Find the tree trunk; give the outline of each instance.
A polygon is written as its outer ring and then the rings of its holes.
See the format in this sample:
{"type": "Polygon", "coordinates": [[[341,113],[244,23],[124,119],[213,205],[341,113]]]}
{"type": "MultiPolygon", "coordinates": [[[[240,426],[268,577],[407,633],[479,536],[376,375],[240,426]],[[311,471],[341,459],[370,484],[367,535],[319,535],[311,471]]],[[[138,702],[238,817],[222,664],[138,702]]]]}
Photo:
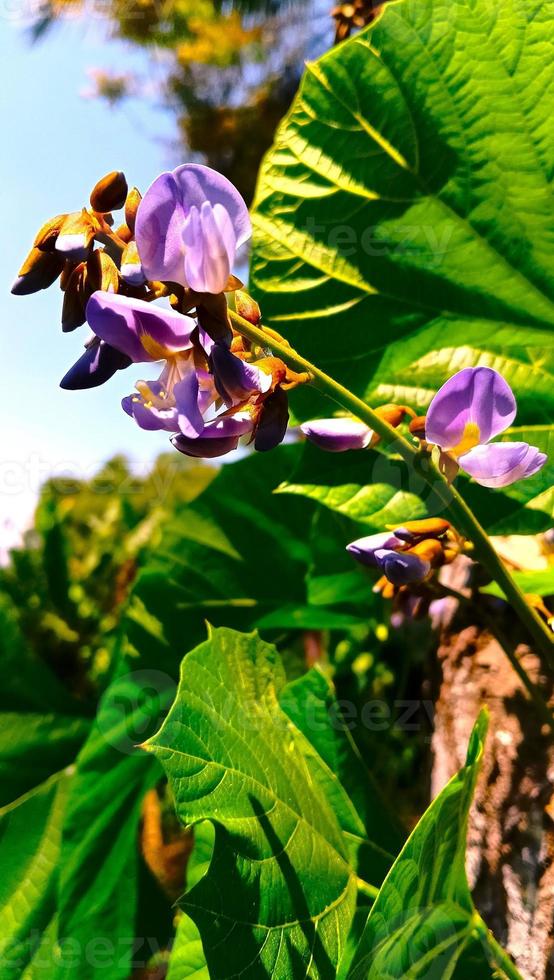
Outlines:
{"type": "MultiPolygon", "coordinates": [[[[433,797],[464,762],[469,735],[480,708],[486,703],[491,717],[483,767],[471,815],[468,838],[467,867],[475,904],[500,943],[510,952],[525,980],[549,980],[554,977],[554,740],[537,719],[535,709],[499,644],[487,631],[468,622],[468,607],[462,608],[451,598],[436,603],[435,624],[439,632],[438,660],[440,675],[433,741],[432,793],[433,797]]],[[[522,643],[517,650],[521,662],[535,683],[541,683],[539,659],[522,643]]],[[[515,624],[508,620],[505,606],[502,626],[514,636],[515,624]]],[[[459,577],[455,588],[460,588],[460,569],[451,573],[459,577]]]]}

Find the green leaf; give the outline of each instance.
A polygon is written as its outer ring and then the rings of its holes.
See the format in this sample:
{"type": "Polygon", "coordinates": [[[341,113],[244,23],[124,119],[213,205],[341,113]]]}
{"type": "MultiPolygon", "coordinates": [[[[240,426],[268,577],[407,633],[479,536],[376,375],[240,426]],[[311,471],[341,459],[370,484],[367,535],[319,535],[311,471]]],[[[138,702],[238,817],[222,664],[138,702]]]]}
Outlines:
{"type": "Polygon", "coordinates": [[[174,946],[172,951],[166,980],[211,980],[206,963],[199,931],[193,920],[187,915],[183,913],[178,923],[174,946]]]}
{"type": "MultiPolygon", "coordinates": [[[[367,530],[361,532],[381,531],[388,525],[400,524],[404,521],[444,513],[444,507],[417,471],[393,456],[389,457],[378,451],[353,451],[339,455],[327,453],[307,444],[298,465],[288,480],[279,485],[279,492],[306,497],[337,513],[364,525],[367,530]]],[[[549,425],[528,428],[512,428],[506,432],[504,439],[529,442],[548,454],[550,460],[537,475],[499,490],[493,490],[477,485],[460,472],[456,482],[460,492],[487,532],[491,534],[514,534],[537,533],[549,529],[554,522],[554,429],[549,425]]],[[[354,537],[353,532],[345,543],[354,537]]]]}
{"type": "MultiPolygon", "coordinates": [[[[370,403],[405,402],[423,412],[440,384],[461,367],[478,364],[493,365],[511,384],[519,400],[519,424],[548,422],[554,407],[554,304],[552,192],[554,62],[548,55],[554,6],[551,0],[497,7],[482,0],[406,0],[385,6],[376,24],[308,66],[300,89],[262,166],[253,213],[254,231],[251,282],[266,319],[303,354],[370,403]]],[[[294,402],[299,418],[323,413],[321,399],[305,388],[294,402]]]]}
{"type": "Polygon", "coordinates": [[[6,805],[42,783],[52,775],[65,768],[73,762],[90,729],[90,720],[67,715],[3,712],[0,715],[0,806],[6,805]]]}
{"type": "Polygon", "coordinates": [[[465,853],[468,815],[480,766],[488,720],[486,712],[482,712],[472,734],[465,766],[453,777],[424,814],[391,869],[371,910],[349,974],[349,980],[400,980],[425,976],[426,980],[450,980],[465,951],[473,950],[476,942],[480,943],[487,969],[474,975],[480,978],[503,977],[502,960],[506,958],[499,950],[474,908],[465,871],[465,853]]]}
{"type": "Polygon", "coordinates": [[[215,849],[209,872],[186,896],[182,904],[201,932],[209,973],[222,979],[239,973],[246,978],[263,975],[326,978],[334,977],[356,905],[356,885],[342,831],[320,782],[327,777],[311,746],[278,706],[278,698],[286,679],[276,650],[256,637],[216,628],[208,640],[184,658],[178,696],[160,731],[146,745],[164,765],[175,795],[178,814],[185,824],[208,819],[215,822],[215,849]]]}
{"type": "MultiPolygon", "coordinates": [[[[163,671],[152,669],[126,673],[115,679],[102,699],[91,734],[77,758],[64,821],[58,904],[60,940],[72,945],[76,952],[72,959],[51,973],[53,980],[94,980],[100,971],[103,980],[127,980],[130,972],[137,905],[138,850],[137,839],[142,799],[161,774],[153,759],[136,749],[136,744],[154,730],[173,697],[175,685],[163,671]],[[93,946],[98,953],[93,957],[86,954],[93,946]],[[97,949],[99,936],[103,947],[97,949]]],[[[136,955],[145,958],[143,943],[136,955]]]]}
{"type": "Polygon", "coordinates": [[[2,933],[0,939],[1,980],[18,980],[41,952],[43,936],[54,929],[52,922],[55,912],[55,892],[60,857],[63,814],[71,779],[70,773],[64,772],[54,776],[34,791],[0,810],[0,916],[2,923],[2,933]]]}
{"type": "Polygon", "coordinates": [[[280,699],[280,706],[315,749],[327,769],[327,786],[323,786],[327,799],[332,803],[351,850],[351,860],[361,878],[373,885],[380,885],[402,844],[405,836],[403,829],[393,813],[388,809],[372,776],[364,763],[351,734],[352,721],[344,717],[333,686],[320,669],[316,667],[286,687],[280,699]]]}

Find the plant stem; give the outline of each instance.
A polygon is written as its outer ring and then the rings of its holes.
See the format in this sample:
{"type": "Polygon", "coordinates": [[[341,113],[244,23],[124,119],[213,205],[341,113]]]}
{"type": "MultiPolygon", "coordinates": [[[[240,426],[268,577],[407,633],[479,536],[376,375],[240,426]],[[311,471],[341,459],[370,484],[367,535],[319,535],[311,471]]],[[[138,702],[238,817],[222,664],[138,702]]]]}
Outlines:
{"type": "Polygon", "coordinates": [[[374,901],[379,893],[379,888],[370,884],[362,879],[356,875],[356,882],[358,891],[362,894],[374,901]]]}
{"type": "Polygon", "coordinates": [[[479,914],[475,912],[476,920],[476,931],[480,938],[486,943],[493,954],[496,962],[495,965],[501,969],[508,980],[522,980],[522,977],[513,961],[507,952],[502,948],[484,922],[479,914]]]}
{"type": "Polygon", "coordinates": [[[554,674],[554,637],[532,607],[528,605],[523,593],[493,548],[486,533],[456,489],[450,484],[428,454],[418,450],[401,434],[378,415],[361,399],[295,351],[283,340],[279,340],[259,326],[255,326],[234,311],[229,309],[230,318],[237,331],[261,347],[269,348],[294,370],[308,373],[311,384],[346,410],[367,424],[381,439],[384,446],[392,447],[409,464],[416,467],[422,477],[438,496],[458,530],[473,544],[476,557],[495,581],[499,584],[527,632],[536,652],[541,655],[550,672],[554,674]]]}

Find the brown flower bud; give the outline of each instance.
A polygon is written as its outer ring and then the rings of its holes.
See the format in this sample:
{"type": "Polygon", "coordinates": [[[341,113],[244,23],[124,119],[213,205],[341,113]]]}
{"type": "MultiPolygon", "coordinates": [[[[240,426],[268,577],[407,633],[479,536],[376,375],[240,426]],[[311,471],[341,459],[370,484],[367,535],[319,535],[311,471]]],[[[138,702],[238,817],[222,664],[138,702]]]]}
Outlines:
{"type": "Polygon", "coordinates": [[[66,258],[76,261],[83,261],[92,245],[94,237],[100,226],[98,220],[84,208],[79,212],[75,212],[67,215],[59,230],[55,244],[56,250],[66,258]]]}
{"type": "Polygon", "coordinates": [[[81,262],[74,269],[65,290],[62,309],[62,328],[63,332],[70,332],[86,322],[85,309],[86,305],[85,286],[86,266],[86,262],[81,262]]]}
{"type": "Polygon", "coordinates": [[[133,240],[133,234],[130,228],[125,224],[121,224],[114,230],[114,235],[124,243],[127,244],[133,240]]]}
{"type": "Polygon", "coordinates": [[[117,293],[119,286],[119,276],[117,268],[113,260],[104,249],[96,249],[89,257],[86,264],[86,271],[84,283],[87,301],[94,291],[100,290],[117,293]]]}
{"type": "Polygon", "coordinates": [[[122,208],[125,204],[128,191],[127,181],[123,173],[115,171],[106,175],[97,182],[92,191],[90,197],[90,203],[94,211],[105,213],[122,208]]]}
{"type": "Polygon", "coordinates": [[[400,536],[402,532],[407,532],[407,536],[420,537],[429,537],[434,538],[439,537],[446,533],[451,527],[450,522],[444,519],[436,518],[421,519],[403,522],[401,526],[397,525],[387,525],[387,529],[394,531],[398,531],[400,536]]]}
{"type": "Polygon", "coordinates": [[[142,197],[140,193],[136,187],[133,187],[128,194],[125,203],[125,221],[132,234],[134,233],[136,216],[142,197]]]}
{"type": "Polygon", "coordinates": [[[381,418],[395,428],[399,426],[407,415],[413,416],[413,411],[406,406],[390,404],[386,404],[375,409],[375,413],[381,418]]]}
{"type": "Polygon", "coordinates": [[[421,558],[428,561],[433,568],[439,567],[444,564],[444,554],[442,546],[440,542],[432,537],[419,542],[409,549],[407,553],[416,555],[421,558]]]}
{"type": "Polygon", "coordinates": [[[236,312],[247,321],[254,325],[258,325],[261,320],[261,313],[260,308],[256,301],[245,292],[240,290],[235,293],[235,300],[236,312]]]}
{"type": "Polygon", "coordinates": [[[59,276],[64,266],[64,258],[55,252],[45,252],[34,247],[26,258],[11,289],[12,295],[27,295],[49,287],[59,276]]]}
{"type": "Polygon", "coordinates": [[[67,214],[61,214],[51,219],[44,224],[36,235],[33,245],[34,248],[38,248],[42,251],[54,251],[57,239],[61,229],[68,216],[67,214]]]}
{"type": "Polygon", "coordinates": [[[425,440],[425,430],[426,416],[420,416],[413,418],[409,425],[409,429],[410,433],[416,437],[421,440],[425,440]]]}

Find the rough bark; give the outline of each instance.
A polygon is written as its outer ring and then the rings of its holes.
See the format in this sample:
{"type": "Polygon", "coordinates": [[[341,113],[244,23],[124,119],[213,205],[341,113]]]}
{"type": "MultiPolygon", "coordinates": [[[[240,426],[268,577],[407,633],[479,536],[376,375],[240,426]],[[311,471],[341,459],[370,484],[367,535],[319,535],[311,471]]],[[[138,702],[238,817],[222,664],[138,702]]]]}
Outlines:
{"type": "MultiPolygon", "coordinates": [[[[459,607],[454,599],[442,600],[435,624],[439,631],[438,659],[440,674],[433,741],[432,791],[434,796],[463,763],[470,732],[481,705],[488,704],[491,720],[483,767],[470,819],[467,863],[475,904],[498,940],[509,950],[525,980],[549,980],[554,977],[554,738],[538,721],[534,707],[496,640],[483,628],[468,622],[469,612],[459,607]]],[[[517,652],[531,679],[541,683],[539,660],[529,648],[520,643],[517,652]]],[[[515,626],[505,618],[503,625],[514,635],[515,626]]]]}

